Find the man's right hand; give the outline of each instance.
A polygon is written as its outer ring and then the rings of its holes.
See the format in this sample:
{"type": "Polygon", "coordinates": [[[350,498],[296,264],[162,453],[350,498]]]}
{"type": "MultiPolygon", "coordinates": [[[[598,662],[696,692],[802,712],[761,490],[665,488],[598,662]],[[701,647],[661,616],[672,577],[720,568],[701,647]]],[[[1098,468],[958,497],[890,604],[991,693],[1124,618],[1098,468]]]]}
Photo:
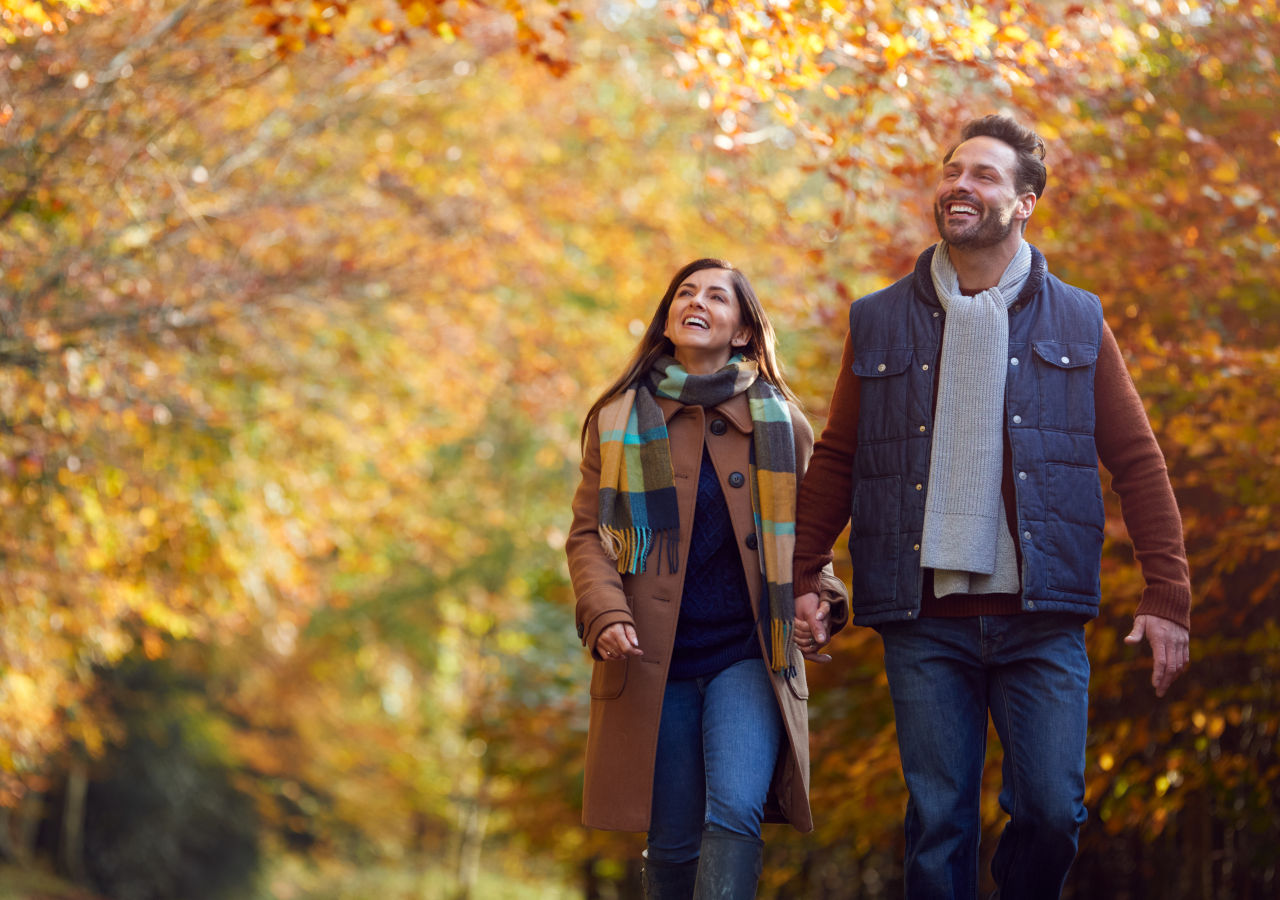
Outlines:
{"type": "Polygon", "coordinates": [[[820,600],[818,593],[809,592],[796,596],[795,601],[796,614],[793,624],[793,633],[796,644],[805,658],[817,662],[829,662],[832,656],[821,652],[829,637],[827,622],[830,610],[830,603],[820,600]]]}

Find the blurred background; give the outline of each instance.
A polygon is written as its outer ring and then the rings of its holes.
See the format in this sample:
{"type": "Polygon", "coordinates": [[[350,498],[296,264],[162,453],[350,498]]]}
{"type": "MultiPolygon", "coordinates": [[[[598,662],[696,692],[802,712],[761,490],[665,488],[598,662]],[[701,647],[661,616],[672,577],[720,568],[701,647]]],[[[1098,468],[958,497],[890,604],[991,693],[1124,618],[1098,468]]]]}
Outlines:
{"type": "MultiPolygon", "coordinates": [[[[1099,293],[1164,448],[1184,515],[1194,588],[1192,667],[1162,702],[1153,698],[1148,655],[1122,643],[1142,585],[1114,502],[1104,558],[1104,614],[1088,628],[1094,668],[1086,824],[1070,898],[1274,898],[1280,818],[1280,398],[1280,225],[1280,11],[1275,0],[1046,3],[867,0],[638,0],[398,0],[0,0],[0,900],[346,900],[350,898],[635,898],[642,836],[584,831],[578,824],[589,662],[575,635],[564,551],[584,410],[620,370],[674,270],[696,256],[728,256],[748,274],[775,322],[788,375],[820,430],[852,299],[901,277],[934,235],[928,202],[942,156],[965,119],[1011,112],[1048,139],[1050,183],[1027,232],[1061,278],[1099,293]]],[[[854,628],[837,639],[834,664],[811,671],[815,834],[768,828],[763,898],[899,897],[903,787],[877,640],[854,628]]],[[[983,809],[988,853],[1002,824],[995,738],[983,809]]]]}

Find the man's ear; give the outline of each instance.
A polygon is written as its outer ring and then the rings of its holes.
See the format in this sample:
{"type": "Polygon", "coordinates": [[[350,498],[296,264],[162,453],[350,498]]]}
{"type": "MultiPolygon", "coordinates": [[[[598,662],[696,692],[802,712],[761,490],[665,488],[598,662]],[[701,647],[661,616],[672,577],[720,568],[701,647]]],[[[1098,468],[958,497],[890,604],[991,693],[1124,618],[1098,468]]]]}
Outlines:
{"type": "Polygon", "coordinates": [[[1029,219],[1036,205],[1037,198],[1034,192],[1029,191],[1022,194],[1018,197],[1018,202],[1015,208],[1013,218],[1019,221],[1024,222],[1029,219]]]}

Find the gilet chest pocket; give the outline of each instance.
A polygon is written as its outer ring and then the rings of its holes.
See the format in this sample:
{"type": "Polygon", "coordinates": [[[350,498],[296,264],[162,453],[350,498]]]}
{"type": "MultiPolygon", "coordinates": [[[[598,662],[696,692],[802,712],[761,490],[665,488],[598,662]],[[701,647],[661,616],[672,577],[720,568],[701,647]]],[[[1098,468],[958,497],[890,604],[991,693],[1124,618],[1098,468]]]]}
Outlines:
{"type": "Polygon", "coordinates": [[[1095,422],[1094,399],[1094,376],[1098,350],[1096,345],[1087,343],[1054,341],[1032,341],[1040,409],[1040,426],[1047,429],[1092,434],[1095,422]]]}
{"type": "Polygon", "coordinates": [[[911,348],[861,349],[852,364],[852,371],[859,379],[860,398],[859,441],[878,441],[902,437],[909,432],[911,402],[910,383],[907,374],[915,352],[911,348]]]}

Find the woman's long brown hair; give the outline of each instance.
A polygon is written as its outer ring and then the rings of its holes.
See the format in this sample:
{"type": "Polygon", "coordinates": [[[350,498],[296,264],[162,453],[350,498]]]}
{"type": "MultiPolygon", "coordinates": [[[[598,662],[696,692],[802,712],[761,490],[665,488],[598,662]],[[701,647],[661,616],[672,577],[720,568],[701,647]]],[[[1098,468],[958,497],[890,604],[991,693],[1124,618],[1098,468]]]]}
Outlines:
{"type": "Polygon", "coordinates": [[[712,258],[702,258],[687,264],[675,274],[624,372],[603,392],[590,408],[584,420],[580,440],[584,447],[590,422],[604,405],[625,392],[638,378],[647,373],[662,355],[674,355],[674,347],[664,333],[669,310],[678,289],[691,274],[704,269],[723,269],[729,272],[738,302],[743,323],[750,331],[749,343],[736,351],[758,363],[760,376],[777,388],[787,400],[798,404],[798,400],[785,381],[775,352],[776,336],[768,316],[745,275],[728,261],[712,258]]]}

